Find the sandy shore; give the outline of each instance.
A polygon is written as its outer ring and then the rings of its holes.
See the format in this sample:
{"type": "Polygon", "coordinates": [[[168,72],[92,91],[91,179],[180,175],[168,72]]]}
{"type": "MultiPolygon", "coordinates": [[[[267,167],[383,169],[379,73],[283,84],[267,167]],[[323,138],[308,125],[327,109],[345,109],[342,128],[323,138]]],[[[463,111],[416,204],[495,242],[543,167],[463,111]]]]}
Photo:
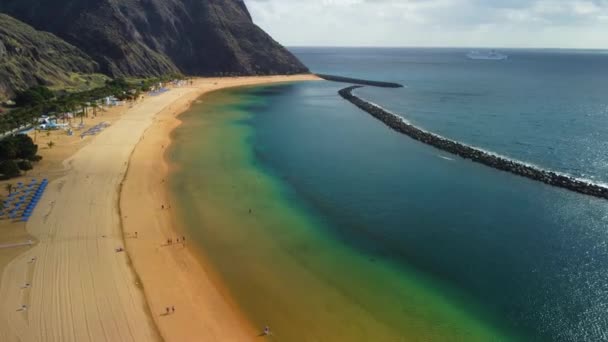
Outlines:
{"type": "MultiPolygon", "coordinates": [[[[54,178],[29,222],[24,227],[13,224],[16,234],[12,238],[0,233],[0,241],[13,243],[30,237],[39,242],[33,247],[18,247],[19,255],[5,265],[0,283],[0,341],[155,341],[164,339],[168,341],[241,341],[254,338],[255,333],[232,306],[188,249],[179,245],[160,247],[164,240],[175,235],[169,210],[158,209],[167,196],[162,182],[167,170],[162,157],[168,142],[168,133],[179,123],[174,117],[200,95],[208,91],[233,86],[312,79],[311,75],[288,77],[235,78],[198,80],[193,86],[174,89],[159,96],[151,97],[129,109],[98,136],[81,141],[72,140],[75,145],[63,152],[77,151],[60,166],[48,167],[48,174],[38,169],[28,176],[54,178]],[[163,315],[166,306],[175,306],[176,312],[170,315],[163,315]],[[118,205],[121,186],[128,169],[119,210],[118,205]],[[117,252],[126,242],[127,252],[117,252]],[[132,235],[136,230],[139,234],[136,240],[132,235]]],[[[57,151],[61,151],[62,143],[57,143],[57,151]]]]}
{"type": "MultiPolygon", "coordinates": [[[[69,136],[62,130],[43,132],[30,132],[29,134],[39,146],[39,154],[43,156],[43,160],[35,164],[35,168],[21,177],[8,180],[0,181],[0,196],[9,194],[4,187],[9,183],[14,185],[18,182],[27,182],[34,178],[46,178],[53,180],[66,175],[67,170],[63,162],[92,141],[91,137],[81,139],[79,135],[85,130],[102,122],[114,123],[129,110],[129,105],[99,109],[95,116],[91,115],[84,120],[84,130],[76,131],[73,136],[69,136]],[[47,144],[51,141],[55,144],[51,149],[47,144]]],[[[6,265],[16,257],[28,250],[28,246],[9,248],[1,248],[7,245],[19,244],[35,238],[28,233],[24,222],[15,222],[8,220],[0,220],[0,274],[6,265]]],[[[79,118],[73,121],[74,126],[80,123],[79,118]]]]}
{"type": "MultiPolygon", "coordinates": [[[[232,303],[225,291],[199,256],[181,242],[182,237],[172,216],[171,201],[165,185],[169,169],[165,159],[165,152],[171,142],[170,134],[180,123],[176,116],[188,108],[200,94],[181,99],[172,105],[171,109],[157,115],[156,119],[134,151],[122,189],[120,205],[125,233],[128,237],[127,247],[138,275],[144,285],[144,291],[164,341],[247,341],[256,339],[261,327],[253,327],[232,303]],[[175,313],[165,315],[166,307],[176,307],[175,313]],[[167,239],[172,239],[174,244],[168,245],[167,239]]],[[[310,76],[296,76],[289,78],[279,77],[265,78],[244,78],[235,83],[228,80],[208,80],[202,86],[203,92],[232,86],[315,79],[310,76]]]]}

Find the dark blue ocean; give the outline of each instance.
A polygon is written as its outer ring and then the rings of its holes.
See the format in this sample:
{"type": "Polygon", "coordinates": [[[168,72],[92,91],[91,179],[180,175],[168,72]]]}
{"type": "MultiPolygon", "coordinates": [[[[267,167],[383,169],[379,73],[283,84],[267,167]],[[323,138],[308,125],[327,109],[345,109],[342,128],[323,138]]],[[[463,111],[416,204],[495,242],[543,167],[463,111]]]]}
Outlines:
{"type": "MultiPolygon", "coordinates": [[[[341,99],[336,92],[347,85],[328,82],[314,82],[250,89],[251,95],[263,95],[268,100],[249,109],[255,114],[249,123],[254,129],[253,144],[258,162],[282,180],[308,209],[324,221],[335,236],[364,253],[403,268],[412,268],[469,299],[507,330],[515,331],[530,340],[559,341],[608,341],[608,201],[569,192],[467,161],[414,141],[391,130],[367,114],[341,99]]],[[[464,49],[399,49],[293,48],[293,52],[314,72],[403,83],[404,89],[363,88],[357,94],[395,112],[421,128],[514,159],[599,182],[608,182],[608,52],[555,50],[503,50],[510,58],[505,61],[468,60],[464,49]]]]}

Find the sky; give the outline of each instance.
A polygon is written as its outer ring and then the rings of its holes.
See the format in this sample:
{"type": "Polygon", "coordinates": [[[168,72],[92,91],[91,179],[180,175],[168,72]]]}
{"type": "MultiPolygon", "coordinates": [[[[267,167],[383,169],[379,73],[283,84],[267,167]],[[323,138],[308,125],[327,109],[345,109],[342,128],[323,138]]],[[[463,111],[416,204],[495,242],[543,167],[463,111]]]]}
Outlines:
{"type": "Polygon", "coordinates": [[[289,46],[394,46],[475,47],[574,48],[608,48],[608,0],[390,0],[245,0],[256,23],[284,45],[289,46]]]}

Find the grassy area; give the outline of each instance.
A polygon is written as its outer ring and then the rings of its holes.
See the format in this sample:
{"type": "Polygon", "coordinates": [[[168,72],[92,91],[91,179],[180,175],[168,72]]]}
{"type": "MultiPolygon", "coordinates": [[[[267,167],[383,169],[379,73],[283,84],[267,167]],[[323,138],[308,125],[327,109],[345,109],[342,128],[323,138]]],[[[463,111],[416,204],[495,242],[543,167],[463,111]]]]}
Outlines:
{"type": "Polygon", "coordinates": [[[48,88],[53,91],[58,92],[64,91],[70,93],[76,93],[91,90],[97,88],[103,87],[111,78],[105,75],[101,74],[91,74],[71,73],[68,77],[70,80],[62,84],[56,84],[48,88]]]}

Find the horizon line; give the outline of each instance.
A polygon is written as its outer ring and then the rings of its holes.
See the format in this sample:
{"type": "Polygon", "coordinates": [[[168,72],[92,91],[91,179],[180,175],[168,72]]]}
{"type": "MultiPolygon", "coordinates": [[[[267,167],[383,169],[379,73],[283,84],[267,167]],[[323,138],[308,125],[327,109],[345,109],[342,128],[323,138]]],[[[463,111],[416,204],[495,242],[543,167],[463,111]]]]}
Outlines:
{"type": "Polygon", "coordinates": [[[514,50],[579,50],[586,51],[584,50],[603,51],[608,51],[608,47],[601,48],[593,47],[595,48],[571,47],[524,47],[478,46],[429,46],[405,45],[401,46],[383,45],[376,46],[370,45],[359,45],[361,46],[353,45],[284,45],[288,48],[358,48],[363,49],[367,48],[372,49],[376,48],[395,49],[415,48],[440,49],[491,49],[514,50]]]}

